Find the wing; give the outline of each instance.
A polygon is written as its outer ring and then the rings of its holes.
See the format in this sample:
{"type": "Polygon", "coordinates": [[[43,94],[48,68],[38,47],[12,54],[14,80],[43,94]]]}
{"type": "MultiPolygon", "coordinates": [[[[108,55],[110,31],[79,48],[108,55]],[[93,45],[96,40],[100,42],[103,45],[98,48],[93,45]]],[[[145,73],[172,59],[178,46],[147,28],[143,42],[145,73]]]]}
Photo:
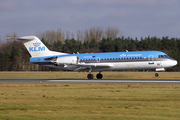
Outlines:
{"type": "Polygon", "coordinates": [[[90,72],[94,69],[102,69],[109,68],[113,66],[112,64],[65,64],[64,68],[65,67],[70,68],[71,67],[75,68],[74,71],[79,71],[77,72],[86,71],[90,72]]]}

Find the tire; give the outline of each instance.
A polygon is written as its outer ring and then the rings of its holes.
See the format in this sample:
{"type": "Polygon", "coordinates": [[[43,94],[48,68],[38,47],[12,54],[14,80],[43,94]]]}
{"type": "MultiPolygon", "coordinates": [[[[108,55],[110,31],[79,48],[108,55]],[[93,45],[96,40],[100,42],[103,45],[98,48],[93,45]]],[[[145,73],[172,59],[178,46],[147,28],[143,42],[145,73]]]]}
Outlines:
{"type": "Polygon", "coordinates": [[[93,79],[94,77],[94,75],[92,74],[88,74],[87,77],[89,79],[93,79]]]}
{"type": "Polygon", "coordinates": [[[97,80],[98,79],[102,79],[103,75],[99,73],[99,74],[96,75],[97,80]]]}
{"type": "Polygon", "coordinates": [[[158,77],[160,75],[157,73],[155,73],[155,77],[158,77]]]}

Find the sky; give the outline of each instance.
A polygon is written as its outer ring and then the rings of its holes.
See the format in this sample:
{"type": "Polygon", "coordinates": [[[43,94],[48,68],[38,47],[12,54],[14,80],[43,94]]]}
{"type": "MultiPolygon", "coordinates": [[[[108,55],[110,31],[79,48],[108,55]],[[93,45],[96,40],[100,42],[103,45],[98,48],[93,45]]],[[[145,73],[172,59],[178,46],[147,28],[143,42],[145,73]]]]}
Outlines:
{"type": "Polygon", "coordinates": [[[180,0],[0,0],[0,36],[2,40],[6,35],[11,35],[15,32],[18,36],[18,37],[31,35],[35,35],[39,32],[52,31],[57,31],[57,29],[61,29],[64,31],[69,31],[76,35],[77,30],[84,31],[91,28],[98,27],[105,29],[109,27],[117,28],[122,31],[125,37],[138,38],[151,36],[152,37],[156,36],[160,38],[164,36],[168,36],[170,38],[180,38],[180,0]]]}

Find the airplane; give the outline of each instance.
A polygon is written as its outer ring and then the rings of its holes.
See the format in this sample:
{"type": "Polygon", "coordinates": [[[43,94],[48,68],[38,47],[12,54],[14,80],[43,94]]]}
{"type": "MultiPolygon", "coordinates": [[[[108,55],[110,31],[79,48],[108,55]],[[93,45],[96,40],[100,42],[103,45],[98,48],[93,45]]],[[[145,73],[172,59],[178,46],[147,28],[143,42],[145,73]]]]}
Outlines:
{"type": "Polygon", "coordinates": [[[140,70],[155,69],[156,72],[155,75],[157,77],[159,76],[158,71],[163,71],[166,69],[164,68],[172,67],[176,65],[177,65],[177,61],[164,53],[160,51],[134,51],[128,52],[130,51],[122,52],[116,52],[94,53],[83,53],[71,54],[59,52],[51,51],[42,43],[40,39],[35,36],[25,36],[23,37],[18,38],[18,40],[22,41],[31,56],[30,61],[32,63],[42,65],[49,67],[58,68],[64,70],[68,70],[80,72],[89,72],[87,76],[88,79],[92,79],[95,77],[94,76],[91,72],[99,72],[96,76],[97,79],[102,79],[103,77],[104,76],[100,73],[103,71],[109,71],[128,70],[140,70]]]}

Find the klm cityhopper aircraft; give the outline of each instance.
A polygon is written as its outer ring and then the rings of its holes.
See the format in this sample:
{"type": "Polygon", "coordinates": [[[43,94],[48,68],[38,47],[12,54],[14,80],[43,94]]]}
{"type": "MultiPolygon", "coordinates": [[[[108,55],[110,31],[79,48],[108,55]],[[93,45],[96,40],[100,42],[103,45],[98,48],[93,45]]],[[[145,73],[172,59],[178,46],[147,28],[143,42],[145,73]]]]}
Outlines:
{"type": "MultiPolygon", "coordinates": [[[[31,55],[30,62],[33,63],[50,67],[59,68],[65,70],[69,70],[81,72],[90,72],[87,76],[88,79],[93,79],[94,75],[90,73],[93,72],[100,72],[96,75],[97,79],[102,79],[103,75],[100,73],[103,71],[124,70],[135,70],[154,69],[157,71],[164,71],[165,69],[166,68],[174,66],[177,64],[177,61],[172,58],[171,58],[164,53],[159,51],[144,51],[122,52],[116,52],[100,53],[96,53],[74,54],[70,54],[59,52],[50,51],[37,37],[33,36],[25,36],[17,39],[21,40],[31,55]]],[[[158,74],[158,73],[154,74],[157,78],[158,74]]]]}

